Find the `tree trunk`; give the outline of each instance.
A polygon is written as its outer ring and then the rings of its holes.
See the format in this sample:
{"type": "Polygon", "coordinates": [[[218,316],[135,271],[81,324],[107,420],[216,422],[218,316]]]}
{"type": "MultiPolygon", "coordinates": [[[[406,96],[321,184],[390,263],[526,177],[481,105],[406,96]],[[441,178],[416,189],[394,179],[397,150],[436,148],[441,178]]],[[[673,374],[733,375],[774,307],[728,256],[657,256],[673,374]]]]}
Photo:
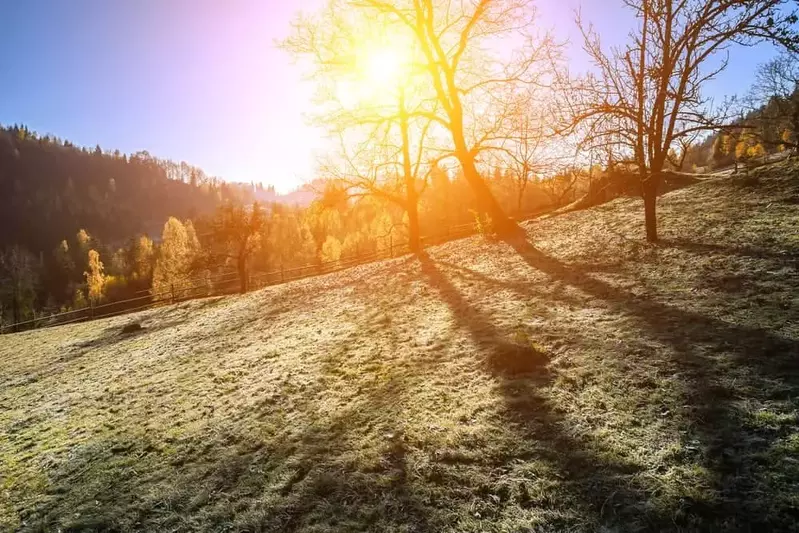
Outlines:
{"type": "Polygon", "coordinates": [[[464,150],[456,152],[456,157],[458,158],[462,166],[465,178],[473,190],[479,205],[491,218],[494,231],[500,236],[504,237],[518,235],[521,231],[518,225],[510,218],[505,213],[493,195],[488,185],[478,172],[472,155],[464,150]]]}
{"type": "Polygon", "coordinates": [[[248,285],[246,263],[246,255],[240,254],[237,260],[237,266],[238,274],[240,282],[240,290],[241,294],[245,294],[248,290],[248,285]]]}
{"type": "Polygon", "coordinates": [[[412,253],[417,254],[421,251],[420,231],[418,213],[418,208],[415,191],[408,194],[408,200],[407,211],[409,223],[409,248],[412,253]]]}
{"type": "Polygon", "coordinates": [[[651,173],[642,183],[642,194],[644,202],[646,237],[648,242],[658,242],[656,208],[657,194],[660,177],[659,173],[655,174],[651,173]]]}
{"type": "Polygon", "coordinates": [[[412,169],[410,150],[408,115],[405,108],[405,97],[404,88],[400,87],[400,122],[403,158],[403,168],[406,196],[406,203],[405,208],[408,215],[409,229],[409,248],[412,253],[417,254],[421,251],[421,245],[418,212],[418,197],[415,180],[412,169]]]}
{"type": "Polygon", "coordinates": [[[491,217],[494,231],[500,236],[505,237],[518,235],[522,232],[517,224],[507,216],[495,198],[488,185],[478,172],[475,163],[475,154],[467,147],[463,127],[463,115],[459,93],[455,88],[454,73],[449,71],[447,84],[450,90],[449,97],[453,104],[449,112],[450,126],[456,157],[460,163],[466,180],[475,194],[479,207],[491,217]]]}

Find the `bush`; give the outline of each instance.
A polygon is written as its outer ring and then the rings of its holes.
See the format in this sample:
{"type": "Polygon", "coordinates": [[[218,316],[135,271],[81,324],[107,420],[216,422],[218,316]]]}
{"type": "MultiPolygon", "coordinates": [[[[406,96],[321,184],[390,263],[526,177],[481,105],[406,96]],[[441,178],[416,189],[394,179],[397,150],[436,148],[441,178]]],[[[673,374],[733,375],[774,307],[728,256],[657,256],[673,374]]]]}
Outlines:
{"type": "Polygon", "coordinates": [[[479,235],[488,240],[493,240],[495,237],[495,231],[491,217],[487,214],[472,210],[471,211],[475,219],[475,227],[479,235]]]}

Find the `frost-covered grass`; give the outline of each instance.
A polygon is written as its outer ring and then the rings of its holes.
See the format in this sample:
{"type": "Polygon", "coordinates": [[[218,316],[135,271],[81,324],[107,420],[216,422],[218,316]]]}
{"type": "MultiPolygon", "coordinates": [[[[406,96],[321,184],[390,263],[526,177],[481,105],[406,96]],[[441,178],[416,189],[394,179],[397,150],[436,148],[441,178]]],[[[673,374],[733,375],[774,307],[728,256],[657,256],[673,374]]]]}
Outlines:
{"type": "Polygon", "coordinates": [[[0,530],[49,531],[481,531],[796,530],[799,512],[799,188],[796,166],[785,163],[756,171],[757,178],[717,178],[667,194],[660,202],[663,244],[651,247],[642,241],[642,202],[625,198],[597,208],[525,224],[528,241],[487,243],[475,237],[432,248],[425,259],[401,258],[233,297],[201,300],[112,319],[0,337],[0,530]],[[135,318],[145,329],[123,336],[120,329],[135,318]]]}

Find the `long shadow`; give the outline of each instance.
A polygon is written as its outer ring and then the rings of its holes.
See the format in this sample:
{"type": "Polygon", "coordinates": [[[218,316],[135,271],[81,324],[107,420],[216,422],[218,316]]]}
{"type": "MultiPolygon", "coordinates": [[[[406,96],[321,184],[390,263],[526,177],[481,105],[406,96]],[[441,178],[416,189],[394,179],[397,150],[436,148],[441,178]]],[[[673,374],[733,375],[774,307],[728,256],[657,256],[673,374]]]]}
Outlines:
{"type": "MultiPolygon", "coordinates": [[[[362,471],[346,455],[359,445],[350,441],[376,417],[401,419],[401,403],[410,385],[425,379],[423,367],[410,376],[392,373],[391,361],[383,365],[387,374],[382,382],[358,391],[358,401],[327,420],[313,420],[314,406],[308,407],[312,422],[286,442],[264,441],[260,432],[267,432],[281,406],[258,404],[241,420],[219,426],[217,431],[198,431],[163,454],[153,436],[109,437],[84,453],[74,453],[63,469],[53,475],[54,486],[41,507],[28,515],[25,530],[103,531],[114,530],[245,530],[254,531],[349,530],[357,527],[375,531],[399,530],[440,531],[452,527],[430,502],[421,500],[407,474],[407,445],[400,435],[388,436],[380,447],[380,460],[374,471],[362,471]],[[141,479],[135,472],[147,464],[160,466],[163,478],[141,479]]],[[[601,444],[580,438],[567,428],[569,423],[544,392],[553,383],[547,355],[525,343],[506,339],[489,317],[467,301],[430,256],[420,257],[421,273],[451,311],[458,326],[468,334],[485,355],[485,370],[496,379],[504,405],[503,424],[557,470],[567,503],[532,499],[521,504],[534,508],[555,508],[558,513],[570,506],[585,515],[584,523],[554,517],[547,525],[554,529],[593,529],[597,522],[631,530],[691,528],[691,516],[704,520],[705,529],[754,529],[758,524],[757,510],[742,501],[748,488],[735,479],[737,444],[747,432],[738,426],[731,403],[735,392],[717,384],[718,368],[695,348],[699,345],[734,355],[735,361],[760,376],[797,386],[797,342],[757,328],[736,325],[645,299],[596,280],[533,248],[529,243],[514,243],[514,247],[530,266],[603,300],[615,311],[629,318],[643,333],[673,348],[676,366],[690,384],[685,402],[692,406],[690,432],[696,432],[705,445],[708,468],[717,473],[721,502],[714,506],[684,500],[678,508],[648,508],[653,488],[637,481],[640,468],[602,453],[601,444]],[[627,504],[613,516],[614,501],[627,504]],[[772,354],[775,361],[761,361],[772,354]]],[[[789,523],[760,516],[761,529],[776,529],[789,523]]],[[[509,462],[519,457],[511,455],[489,460],[509,462]]],[[[488,464],[493,471],[507,466],[502,462],[488,464]]]]}
{"type": "Polygon", "coordinates": [[[437,531],[441,528],[429,526],[428,510],[408,481],[404,442],[400,439],[388,439],[380,451],[381,459],[376,470],[363,472],[346,461],[348,432],[374,413],[368,401],[322,424],[311,425],[289,442],[264,444],[254,429],[240,426],[220,426],[214,432],[186,436],[172,445],[171,462],[164,463],[158,436],[121,436],[82,447],[63,466],[49,474],[51,485],[47,496],[36,506],[18,510],[24,521],[19,531],[223,531],[265,531],[348,530],[347,524],[357,524],[359,530],[380,531],[392,530],[437,531]],[[136,471],[148,471],[144,477],[136,471]]]}
{"type": "MultiPolygon", "coordinates": [[[[519,505],[532,508],[549,508],[553,515],[548,525],[557,529],[596,528],[599,523],[625,526],[634,530],[642,524],[646,527],[660,527],[672,525],[676,510],[652,508],[642,514],[639,509],[646,508],[650,489],[633,481],[641,467],[608,458],[613,455],[605,452],[597,442],[579,440],[569,429],[569,423],[562,414],[562,409],[552,403],[545,393],[553,378],[547,367],[548,355],[505,339],[486,316],[466,301],[428,255],[420,257],[423,273],[450,309],[459,326],[469,333],[477,345],[487,353],[486,369],[495,377],[504,407],[502,414],[504,426],[514,435],[512,440],[527,443],[530,458],[543,459],[554,467],[562,481],[559,487],[551,489],[552,494],[567,500],[554,503],[545,496],[539,500],[527,495],[527,488],[522,483],[519,505]],[[614,516],[605,508],[612,499],[628,503],[627,512],[614,516]],[[571,516],[563,517],[564,509],[568,509],[571,516]]],[[[490,468],[504,469],[519,456],[493,458],[499,462],[490,468]]],[[[525,288],[510,284],[515,291],[525,288]]],[[[497,281],[486,277],[483,282],[497,281]]],[[[462,267],[476,276],[481,275],[462,267]]]]}
{"type": "Polygon", "coordinates": [[[489,319],[475,309],[462,297],[460,293],[436,266],[434,261],[425,252],[420,257],[421,271],[428,281],[437,291],[441,298],[448,306],[459,325],[467,331],[478,346],[487,353],[486,363],[490,371],[507,375],[528,374],[532,372],[544,372],[547,359],[545,354],[540,352],[528,343],[511,342],[503,338],[489,319]]]}
{"type": "Polygon", "coordinates": [[[723,365],[734,365],[737,376],[744,376],[745,384],[763,401],[785,401],[799,386],[799,342],[758,327],[730,323],[714,317],[675,307],[639,296],[591,277],[542,252],[525,240],[516,239],[507,241],[529,266],[594,297],[604,300],[611,310],[626,318],[641,334],[670,348],[670,356],[684,381],[686,405],[690,422],[686,429],[702,442],[705,466],[714,474],[715,486],[719,496],[713,504],[686,501],[689,514],[735,529],[759,526],[765,527],[784,526],[791,515],[790,510],[780,509],[781,516],[769,516],[762,507],[763,499],[753,504],[754,477],[764,478],[769,483],[767,475],[755,471],[758,466],[745,463],[752,455],[766,451],[778,435],[758,435],[758,439],[751,439],[753,430],[742,426],[740,414],[733,404],[739,393],[723,382],[723,376],[731,370],[723,365]]]}
{"type": "MultiPolygon", "coordinates": [[[[411,375],[394,372],[390,361],[382,363],[383,380],[359,387],[356,401],[330,416],[320,416],[312,400],[289,421],[279,418],[283,407],[264,397],[236,420],[220,419],[208,422],[208,426],[174,438],[167,426],[160,432],[108,435],[77,446],[66,462],[48,470],[49,492],[37,505],[18,510],[24,521],[21,531],[332,531],[441,531],[448,525],[435,516],[430,501],[423,501],[408,474],[407,458],[408,446],[400,430],[384,436],[380,431],[363,431],[379,420],[402,421],[401,405],[409,388],[424,377],[424,372],[411,375]],[[297,427],[287,438],[268,438],[278,424],[279,429],[297,427]],[[364,447],[370,448],[369,463],[360,457],[364,447]]],[[[323,363],[323,372],[333,372],[336,360],[323,363]]],[[[380,354],[369,355],[375,362],[382,362],[380,354]]]]}
{"type": "Polygon", "coordinates": [[[352,429],[362,427],[378,409],[384,410],[396,403],[396,383],[369,393],[364,401],[323,423],[311,424],[289,441],[265,444],[258,436],[259,425],[221,425],[212,431],[185,436],[169,446],[175,448],[168,456],[159,451],[162,435],[120,436],[81,447],[62,467],[48,474],[52,485],[46,498],[35,507],[19,510],[25,522],[20,531],[229,531],[265,531],[348,530],[348,523],[361,530],[378,531],[394,530],[437,531],[440,527],[429,526],[428,507],[419,499],[408,480],[405,445],[401,438],[387,439],[380,452],[381,458],[375,470],[363,472],[346,460],[346,454],[353,451],[348,443],[352,429]],[[144,477],[136,471],[149,472],[144,477]]]}
{"type": "MultiPolygon", "coordinates": [[[[501,280],[458,264],[439,260],[438,264],[453,272],[457,276],[465,280],[472,281],[488,285],[494,288],[510,290],[523,297],[529,297],[534,290],[537,297],[559,300],[571,304],[577,304],[578,300],[563,294],[559,294],[547,287],[539,280],[526,279],[512,280],[501,280]]],[[[620,272],[619,266],[613,264],[583,263],[574,267],[584,272],[598,272],[614,274],[620,272]]]]}
{"type": "Polygon", "coordinates": [[[730,323],[713,317],[644,298],[577,271],[569,265],[543,253],[523,239],[508,242],[532,268],[545,272],[552,278],[572,286],[596,298],[604,300],[616,311],[631,318],[644,327],[647,334],[677,349],[678,353],[688,356],[692,355],[694,345],[701,343],[709,344],[736,357],[736,362],[785,381],[792,386],[799,386],[799,359],[784,356],[787,354],[799,354],[799,342],[795,339],[787,338],[762,328],[730,323]]]}
{"type": "Polygon", "coordinates": [[[799,254],[796,250],[788,251],[784,253],[776,253],[770,250],[764,248],[752,246],[735,246],[723,244],[707,243],[703,243],[681,238],[672,238],[670,239],[660,239],[659,246],[676,248],[698,254],[714,254],[733,255],[757,259],[763,259],[784,262],[796,262],[799,258],[799,254]]]}

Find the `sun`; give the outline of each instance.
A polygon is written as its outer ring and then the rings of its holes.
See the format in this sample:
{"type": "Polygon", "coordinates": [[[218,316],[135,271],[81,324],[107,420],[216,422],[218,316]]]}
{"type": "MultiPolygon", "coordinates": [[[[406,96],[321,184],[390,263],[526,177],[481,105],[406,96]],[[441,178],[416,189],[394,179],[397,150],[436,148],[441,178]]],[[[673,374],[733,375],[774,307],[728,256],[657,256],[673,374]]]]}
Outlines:
{"type": "Polygon", "coordinates": [[[368,48],[364,51],[361,68],[364,81],[367,85],[377,90],[393,89],[399,86],[404,82],[403,78],[407,73],[409,58],[407,53],[398,46],[384,45],[373,48],[368,48]]]}
{"type": "Polygon", "coordinates": [[[337,94],[339,102],[348,108],[360,106],[391,105],[396,102],[400,90],[405,88],[409,83],[411,59],[410,49],[396,41],[390,42],[384,41],[366,41],[359,43],[350,74],[337,82],[337,94]]]}

